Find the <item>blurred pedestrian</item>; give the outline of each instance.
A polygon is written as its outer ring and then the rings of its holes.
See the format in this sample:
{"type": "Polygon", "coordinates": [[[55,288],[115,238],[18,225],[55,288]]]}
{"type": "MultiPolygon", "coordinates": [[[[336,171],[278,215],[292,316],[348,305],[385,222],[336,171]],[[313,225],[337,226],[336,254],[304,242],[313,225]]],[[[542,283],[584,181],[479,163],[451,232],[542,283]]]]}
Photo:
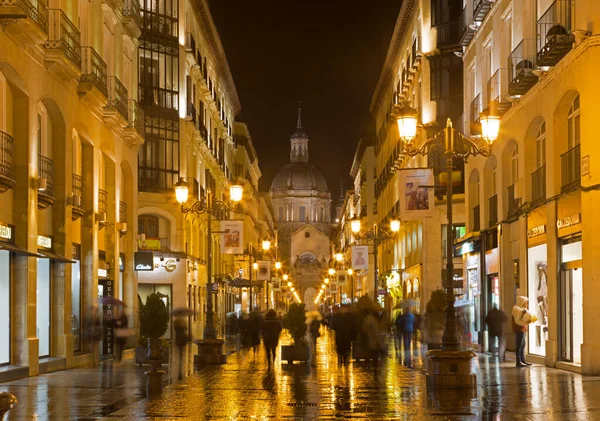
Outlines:
{"type": "Polygon", "coordinates": [[[409,308],[404,309],[404,314],[402,318],[402,333],[403,343],[404,347],[405,359],[409,361],[411,360],[411,348],[412,338],[414,330],[415,321],[415,317],[409,308]]]}
{"type": "Polygon", "coordinates": [[[313,360],[313,363],[316,362],[316,356],[317,340],[320,336],[320,329],[322,322],[319,317],[313,317],[309,324],[309,329],[311,341],[311,353],[314,355],[310,358],[313,360]]]}
{"type": "Polygon", "coordinates": [[[496,356],[503,360],[504,360],[505,343],[503,332],[504,328],[504,324],[507,320],[507,316],[503,311],[498,309],[498,305],[494,304],[492,309],[488,313],[485,320],[488,327],[490,350],[494,357],[494,350],[496,350],[496,356]]]}
{"type": "Polygon", "coordinates": [[[260,344],[260,332],[262,321],[260,314],[257,312],[252,312],[249,317],[247,325],[248,332],[250,341],[250,345],[253,349],[254,357],[256,357],[256,353],[260,344]]]}
{"type": "Polygon", "coordinates": [[[185,368],[184,359],[184,353],[185,347],[189,339],[187,328],[187,324],[185,320],[181,317],[177,317],[174,321],[175,343],[178,353],[180,367],[179,374],[179,379],[183,378],[185,368]]]}
{"type": "Polygon", "coordinates": [[[123,353],[126,343],[127,339],[130,335],[128,324],[128,319],[124,309],[122,307],[119,311],[119,316],[113,320],[114,333],[115,337],[116,353],[116,360],[119,365],[122,360],[123,353]]]}
{"type": "Polygon", "coordinates": [[[356,321],[353,313],[347,306],[343,306],[333,315],[331,326],[335,333],[336,351],[338,355],[338,361],[342,364],[346,365],[349,361],[349,356],[352,344],[352,343],[356,338],[357,331],[356,326],[356,321]]]}
{"type": "Polygon", "coordinates": [[[527,297],[518,295],[516,303],[512,310],[512,325],[515,335],[516,351],[515,349],[516,359],[516,367],[524,367],[533,365],[525,360],[525,346],[526,345],[525,334],[527,331],[527,326],[537,320],[537,317],[529,312],[528,307],[529,302],[527,297]]]}
{"type": "Polygon", "coordinates": [[[397,317],[396,317],[394,325],[395,325],[395,341],[396,353],[398,354],[401,352],[402,348],[402,333],[403,329],[402,324],[403,315],[400,311],[397,317]]]}
{"type": "Polygon", "coordinates": [[[378,365],[379,355],[382,350],[380,342],[380,330],[378,313],[374,311],[370,311],[366,316],[363,321],[362,330],[367,340],[367,348],[369,351],[369,353],[375,367],[378,365]]]}
{"type": "Polygon", "coordinates": [[[276,356],[276,349],[278,345],[279,337],[282,330],[282,323],[277,318],[277,313],[272,309],[268,311],[262,324],[262,333],[263,341],[267,354],[267,358],[268,366],[271,367],[271,361],[275,362],[276,356]]]}

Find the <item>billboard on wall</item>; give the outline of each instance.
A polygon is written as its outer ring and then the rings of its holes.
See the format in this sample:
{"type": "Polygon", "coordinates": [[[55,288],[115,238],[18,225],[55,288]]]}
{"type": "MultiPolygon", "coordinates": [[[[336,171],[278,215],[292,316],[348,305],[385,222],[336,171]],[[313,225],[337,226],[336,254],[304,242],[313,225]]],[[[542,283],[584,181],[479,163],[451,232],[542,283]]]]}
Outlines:
{"type": "Polygon", "coordinates": [[[352,246],[352,270],[368,270],[368,246],[352,246]]]}
{"type": "Polygon", "coordinates": [[[243,221],[225,220],[220,222],[221,240],[221,254],[241,254],[244,252],[243,247],[243,221]]]}
{"type": "Polygon", "coordinates": [[[269,280],[270,278],[270,268],[271,262],[269,261],[264,260],[260,260],[256,262],[258,266],[257,273],[257,280],[269,280]]]}
{"type": "Polygon", "coordinates": [[[399,188],[400,218],[403,220],[417,220],[426,218],[434,215],[435,210],[434,195],[434,179],[433,170],[429,168],[422,168],[420,169],[408,169],[400,171],[399,176],[399,188]]]}
{"type": "Polygon", "coordinates": [[[338,286],[344,287],[347,285],[348,275],[347,270],[340,270],[336,271],[336,282],[338,286]]]}

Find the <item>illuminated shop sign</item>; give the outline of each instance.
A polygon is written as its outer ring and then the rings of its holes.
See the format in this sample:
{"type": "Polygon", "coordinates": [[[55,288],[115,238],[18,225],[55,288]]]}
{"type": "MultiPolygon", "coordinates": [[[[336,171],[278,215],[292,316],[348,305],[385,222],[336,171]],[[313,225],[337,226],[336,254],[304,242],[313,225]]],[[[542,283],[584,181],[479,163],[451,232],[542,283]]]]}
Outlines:
{"type": "Polygon", "coordinates": [[[52,239],[53,238],[40,235],[38,235],[37,238],[37,245],[39,248],[51,250],[52,248],[52,239]]]}
{"type": "Polygon", "coordinates": [[[108,269],[98,268],[98,277],[103,278],[107,278],[108,276],[108,269]]]}
{"type": "Polygon", "coordinates": [[[153,253],[145,251],[146,252],[138,252],[134,253],[134,263],[135,271],[152,271],[154,267],[154,262],[153,253]]]}
{"type": "Polygon", "coordinates": [[[0,223],[0,241],[13,242],[14,242],[14,227],[13,225],[0,223]]]}
{"type": "Polygon", "coordinates": [[[546,225],[539,225],[541,226],[534,227],[528,230],[527,233],[527,237],[530,238],[536,237],[542,235],[546,233],[546,225]]]}
{"type": "Polygon", "coordinates": [[[581,215],[582,214],[578,213],[573,215],[562,218],[558,220],[557,221],[557,227],[558,229],[565,228],[581,223],[581,215]]]}

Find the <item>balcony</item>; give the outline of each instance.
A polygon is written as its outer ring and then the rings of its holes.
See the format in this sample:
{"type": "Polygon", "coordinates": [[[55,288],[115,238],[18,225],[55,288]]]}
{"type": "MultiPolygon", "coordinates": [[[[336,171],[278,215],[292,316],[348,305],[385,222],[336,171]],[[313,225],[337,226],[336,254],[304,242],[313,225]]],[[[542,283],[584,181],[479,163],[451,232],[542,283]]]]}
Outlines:
{"type": "Polygon", "coordinates": [[[508,57],[509,80],[508,95],[515,97],[520,97],[528,92],[538,81],[538,77],[533,73],[534,67],[534,63],[536,59],[536,39],[531,38],[529,39],[523,39],[508,57]]]}
{"type": "Polygon", "coordinates": [[[0,0],[0,19],[3,23],[2,28],[21,43],[27,45],[34,45],[43,44],[47,38],[48,22],[48,8],[44,2],[35,0],[0,0]]]}
{"type": "Polygon", "coordinates": [[[54,72],[58,76],[62,78],[74,78],[78,77],[81,71],[81,55],[80,32],[63,11],[59,9],[49,9],[49,15],[48,38],[45,43],[46,53],[44,59],[50,71],[54,72]]]}
{"type": "Polygon", "coordinates": [[[561,155],[561,193],[565,193],[573,191],[579,188],[581,176],[580,165],[581,160],[580,151],[580,145],[578,144],[565,153],[561,155]]]}
{"type": "Polygon", "coordinates": [[[127,203],[120,201],[119,204],[119,218],[118,222],[123,223],[127,223],[127,203]]]}
{"type": "Polygon", "coordinates": [[[140,192],[173,192],[174,185],[177,181],[179,177],[179,172],[175,170],[167,170],[156,168],[138,166],[138,187],[140,192]]]}
{"type": "Polygon", "coordinates": [[[185,49],[186,53],[190,54],[193,59],[195,60],[196,47],[196,43],[193,34],[190,32],[186,32],[185,37],[185,49]]]}
{"type": "Polygon", "coordinates": [[[468,46],[475,34],[475,30],[471,28],[470,23],[467,18],[467,8],[465,7],[462,11],[459,20],[459,26],[461,33],[461,37],[459,43],[462,46],[468,46]]]}
{"type": "Polygon", "coordinates": [[[498,222],[498,195],[496,194],[488,198],[489,214],[489,222],[488,226],[491,227],[497,224],[498,222]]]}
{"type": "Polygon", "coordinates": [[[13,149],[14,141],[13,137],[6,133],[0,131],[0,193],[3,193],[12,188],[16,185],[16,180],[14,170],[14,151],[13,149]]]}
{"type": "Polygon", "coordinates": [[[185,120],[189,122],[192,122],[194,126],[196,126],[197,114],[196,108],[194,103],[192,101],[188,101],[187,103],[186,116],[185,120]]]}
{"type": "Polygon", "coordinates": [[[128,114],[128,93],[125,87],[116,76],[110,76],[108,79],[108,101],[106,106],[103,111],[105,121],[110,124],[117,125],[121,127],[127,127],[129,119],[128,114]]]}
{"type": "Polygon", "coordinates": [[[208,136],[208,131],[205,125],[198,118],[197,124],[197,128],[200,134],[200,136],[204,142],[207,142],[208,136]]]}
{"type": "Polygon", "coordinates": [[[477,94],[471,103],[470,108],[470,131],[472,135],[477,135],[481,134],[481,127],[479,123],[480,117],[482,110],[482,101],[481,94],[477,94]]]}
{"type": "Polygon", "coordinates": [[[82,69],[78,87],[78,92],[81,99],[89,106],[96,108],[101,108],[104,104],[108,96],[107,79],[107,66],[98,53],[91,47],[82,47],[82,69]]]}
{"type": "Polygon", "coordinates": [[[38,158],[38,209],[42,210],[45,209],[53,204],[55,200],[54,195],[54,162],[49,158],[39,155],[38,158]]]}
{"type": "Polygon", "coordinates": [[[106,214],[107,212],[108,192],[102,189],[98,189],[98,212],[106,214]]]}
{"type": "Polygon", "coordinates": [[[531,174],[532,192],[532,196],[531,203],[532,207],[537,207],[544,203],[546,199],[546,166],[542,166],[531,174]]]}
{"type": "Polygon", "coordinates": [[[487,82],[487,91],[489,102],[495,109],[498,115],[502,116],[509,110],[512,104],[508,99],[507,87],[508,83],[507,77],[507,69],[498,69],[487,82]]]}
{"type": "Polygon", "coordinates": [[[128,105],[128,123],[126,128],[124,129],[123,134],[124,139],[130,146],[138,146],[144,143],[145,135],[145,113],[143,109],[136,100],[131,99],[127,101],[128,105]]]}
{"type": "Polygon", "coordinates": [[[473,0],[473,17],[474,21],[478,22],[482,22],[492,6],[493,2],[489,0],[473,0]]]}
{"type": "Polygon", "coordinates": [[[123,18],[123,25],[125,30],[131,38],[137,39],[141,36],[141,27],[142,29],[140,10],[139,0],[125,0],[122,12],[123,18]]]}
{"type": "Polygon", "coordinates": [[[72,220],[74,221],[81,217],[85,215],[84,206],[84,187],[83,180],[81,176],[73,173],[72,178],[72,191],[71,202],[72,220]]]}
{"type": "Polygon", "coordinates": [[[537,56],[536,65],[540,67],[549,67],[554,66],[572,49],[573,38],[571,34],[575,23],[574,0],[556,0],[540,18],[537,23],[537,56]]]}
{"type": "Polygon", "coordinates": [[[443,24],[436,27],[437,37],[437,48],[449,47],[458,45],[461,39],[461,36],[459,22],[456,21],[444,24],[443,24]]]}
{"type": "Polygon", "coordinates": [[[177,42],[178,32],[178,19],[168,15],[150,11],[148,10],[141,10],[142,18],[142,30],[150,32],[156,35],[161,36],[167,40],[169,39],[174,42],[177,42]]]}
{"type": "Polygon", "coordinates": [[[472,231],[479,231],[480,229],[480,205],[475,205],[472,210],[473,214],[473,227],[472,231]]]}
{"type": "Polygon", "coordinates": [[[170,251],[168,245],[168,238],[152,238],[141,235],[138,238],[138,250],[153,251],[159,251],[166,252],[170,251]]]}

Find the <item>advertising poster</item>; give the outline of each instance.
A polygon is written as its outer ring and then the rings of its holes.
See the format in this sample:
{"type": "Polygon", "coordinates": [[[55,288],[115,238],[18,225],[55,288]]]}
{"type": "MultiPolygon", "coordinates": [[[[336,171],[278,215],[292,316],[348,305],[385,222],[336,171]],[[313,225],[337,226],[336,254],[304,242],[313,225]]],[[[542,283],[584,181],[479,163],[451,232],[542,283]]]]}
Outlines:
{"type": "Polygon", "coordinates": [[[244,252],[243,247],[243,221],[237,221],[227,220],[225,221],[221,221],[220,227],[221,235],[221,254],[241,254],[244,252]]]}
{"type": "Polygon", "coordinates": [[[368,246],[352,246],[352,270],[368,270],[368,246]]]}
{"type": "Polygon", "coordinates": [[[403,220],[417,220],[432,216],[435,212],[434,205],[434,178],[432,169],[421,168],[423,169],[410,169],[400,171],[399,183],[400,217],[403,220]]]}
{"type": "Polygon", "coordinates": [[[272,287],[272,291],[276,292],[280,292],[281,290],[281,278],[272,278],[271,287],[272,287]]]}
{"type": "Polygon", "coordinates": [[[258,261],[257,262],[258,266],[257,273],[257,280],[269,280],[271,275],[270,273],[270,269],[271,261],[260,260],[258,261]]]}
{"type": "Polygon", "coordinates": [[[348,276],[348,274],[346,270],[339,270],[337,271],[336,272],[336,282],[338,286],[343,287],[347,286],[348,276]]]}

